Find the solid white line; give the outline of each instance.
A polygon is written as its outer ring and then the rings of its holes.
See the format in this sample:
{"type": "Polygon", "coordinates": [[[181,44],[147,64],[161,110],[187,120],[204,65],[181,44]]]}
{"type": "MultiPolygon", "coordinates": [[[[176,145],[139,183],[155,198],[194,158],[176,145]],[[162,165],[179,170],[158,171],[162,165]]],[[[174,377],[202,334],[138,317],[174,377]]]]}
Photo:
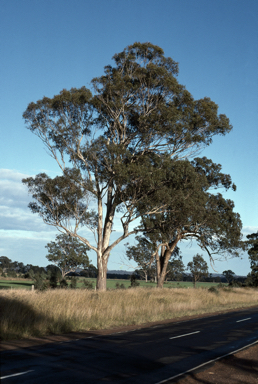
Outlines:
{"type": "Polygon", "coordinates": [[[194,332],[190,333],[177,336],[169,338],[172,339],[179,338],[194,334],[199,333],[201,332],[199,331],[194,332]]]}
{"type": "Polygon", "coordinates": [[[199,368],[208,364],[216,361],[233,354],[238,352],[249,347],[254,345],[258,343],[258,340],[255,341],[255,342],[245,346],[237,350],[235,350],[227,354],[221,356],[212,360],[206,362],[200,365],[186,371],[172,377],[166,379],[162,381],[155,383],[156,384],[162,384],[167,382],[168,381],[184,375],[193,371],[199,368]]]}
{"type": "Polygon", "coordinates": [[[29,370],[29,371],[18,373],[6,376],[4,376],[0,378],[1,380],[12,377],[21,375],[31,372],[35,371],[33,370],[29,370]]]}
{"type": "Polygon", "coordinates": [[[245,321],[251,319],[251,316],[250,318],[246,318],[241,320],[236,321],[236,322],[240,322],[245,321]]]}

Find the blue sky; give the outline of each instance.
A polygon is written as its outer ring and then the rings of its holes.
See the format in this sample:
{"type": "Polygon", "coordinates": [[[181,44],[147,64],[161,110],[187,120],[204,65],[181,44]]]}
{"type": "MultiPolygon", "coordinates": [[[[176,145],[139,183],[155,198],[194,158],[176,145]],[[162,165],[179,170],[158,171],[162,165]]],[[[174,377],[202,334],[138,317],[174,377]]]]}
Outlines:
{"type": "MultiPolygon", "coordinates": [[[[54,239],[56,232],[53,228],[44,225],[40,218],[31,214],[27,206],[30,199],[25,188],[20,181],[22,177],[33,175],[43,171],[54,177],[58,171],[56,164],[47,154],[41,141],[26,129],[22,116],[28,104],[45,96],[51,97],[64,88],[90,86],[91,78],[102,75],[104,66],[112,63],[112,56],[136,41],[144,42],[148,41],[163,48],[166,54],[179,63],[179,82],[184,85],[196,99],[208,96],[219,105],[219,113],[225,113],[230,119],[233,130],[228,136],[215,138],[213,144],[202,153],[223,166],[223,171],[230,174],[237,187],[237,192],[227,192],[224,196],[234,200],[237,212],[241,214],[244,235],[258,230],[257,132],[258,114],[258,4],[257,0],[160,0],[97,0],[93,1],[81,0],[1,0],[0,15],[0,50],[1,54],[0,69],[0,133],[0,254],[16,260],[43,266],[47,265],[45,244],[54,239]]],[[[247,255],[240,259],[215,263],[218,272],[231,268],[236,274],[246,274],[250,270],[247,255]]],[[[108,267],[112,269],[120,269],[125,246],[121,245],[113,251],[108,267]]],[[[199,250],[194,244],[190,247],[181,247],[185,265],[199,250]]],[[[90,257],[95,264],[96,260],[93,252],[90,257]]]]}

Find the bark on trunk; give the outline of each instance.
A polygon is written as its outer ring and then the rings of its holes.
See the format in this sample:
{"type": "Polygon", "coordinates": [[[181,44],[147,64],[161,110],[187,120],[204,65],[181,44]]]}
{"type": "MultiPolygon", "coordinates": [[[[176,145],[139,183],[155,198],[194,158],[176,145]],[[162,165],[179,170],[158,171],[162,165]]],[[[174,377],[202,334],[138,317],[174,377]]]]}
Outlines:
{"type": "Polygon", "coordinates": [[[106,260],[101,257],[98,257],[98,272],[97,281],[97,285],[96,287],[98,291],[106,291],[107,270],[107,263],[108,259],[106,260]]]}
{"type": "Polygon", "coordinates": [[[170,258],[173,251],[172,251],[169,249],[164,250],[164,249],[162,246],[161,254],[157,261],[157,287],[159,288],[163,288],[164,283],[166,276],[167,266],[170,258]]]}

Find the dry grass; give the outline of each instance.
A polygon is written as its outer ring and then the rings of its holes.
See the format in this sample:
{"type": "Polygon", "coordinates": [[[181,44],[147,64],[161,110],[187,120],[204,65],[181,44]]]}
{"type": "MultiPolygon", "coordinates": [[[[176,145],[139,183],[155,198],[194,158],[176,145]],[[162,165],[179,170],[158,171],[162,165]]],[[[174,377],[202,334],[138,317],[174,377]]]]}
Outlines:
{"type": "Polygon", "coordinates": [[[0,295],[0,314],[1,339],[4,340],[69,332],[73,331],[105,329],[117,326],[138,324],[215,311],[258,305],[258,290],[242,288],[222,289],[217,292],[210,292],[206,289],[150,289],[137,288],[128,290],[118,290],[103,292],[98,292],[83,290],[51,290],[43,292],[37,292],[21,290],[1,290],[0,295]]]}

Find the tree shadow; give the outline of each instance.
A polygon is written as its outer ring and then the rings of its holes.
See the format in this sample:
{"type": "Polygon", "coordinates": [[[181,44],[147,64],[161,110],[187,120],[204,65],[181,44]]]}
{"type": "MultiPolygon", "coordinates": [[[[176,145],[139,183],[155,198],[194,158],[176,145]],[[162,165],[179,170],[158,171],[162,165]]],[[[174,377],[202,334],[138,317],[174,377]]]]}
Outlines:
{"type": "Polygon", "coordinates": [[[40,337],[51,334],[71,332],[73,328],[73,324],[66,319],[59,319],[55,320],[51,317],[41,313],[33,308],[32,306],[24,302],[20,299],[16,297],[6,297],[0,296],[0,340],[3,341],[14,340],[31,337],[40,337]]]}

